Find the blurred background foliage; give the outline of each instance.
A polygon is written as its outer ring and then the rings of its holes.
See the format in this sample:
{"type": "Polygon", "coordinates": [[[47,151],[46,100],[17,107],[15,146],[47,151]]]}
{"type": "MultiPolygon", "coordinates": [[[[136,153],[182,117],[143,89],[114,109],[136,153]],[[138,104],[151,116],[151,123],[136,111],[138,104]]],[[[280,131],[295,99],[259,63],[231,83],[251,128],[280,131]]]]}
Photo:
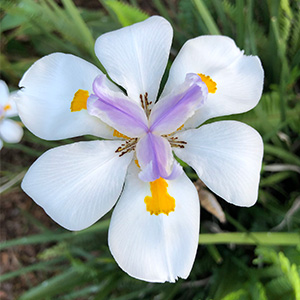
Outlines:
{"type": "MultiPolygon", "coordinates": [[[[94,43],[96,38],[103,33],[146,19],[150,15],[158,14],[169,20],[174,28],[174,37],[169,66],[186,40],[200,35],[219,34],[230,36],[246,54],[259,55],[265,71],[265,82],[263,96],[256,108],[245,114],[230,116],[230,119],[240,120],[256,128],[264,138],[265,150],[258,204],[251,208],[239,208],[218,199],[225,213],[226,223],[220,223],[217,218],[203,209],[201,213],[201,231],[197,256],[192,272],[187,280],[180,280],[174,284],[152,284],[133,279],[120,270],[110,254],[107,244],[107,232],[110,214],[91,227],[81,232],[69,232],[52,224],[48,226],[28,211],[19,209],[29,225],[36,228],[35,234],[17,238],[5,236],[0,245],[1,253],[30,245],[37,247],[37,253],[30,264],[19,264],[19,268],[2,274],[1,279],[3,288],[7,282],[15,282],[33,273],[38,275],[39,281],[33,284],[29,279],[21,290],[13,289],[13,299],[57,299],[61,300],[80,299],[221,299],[225,300],[246,299],[260,300],[271,299],[300,300],[300,197],[299,186],[300,160],[299,156],[300,106],[299,84],[300,70],[300,1],[283,0],[181,0],[126,1],[106,0],[75,1],[69,0],[1,0],[1,52],[0,56],[1,76],[13,90],[17,89],[18,82],[30,65],[42,56],[58,51],[75,54],[95,64],[104,71],[94,53],[94,43]]],[[[26,131],[21,144],[6,144],[1,154],[1,206],[5,206],[17,192],[22,199],[27,197],[20,189],[19,184],[25,172],[32,162],[47,149],[74,141],[74,139],[59,141],[43,141],[26,131]]],[[[192,169],[185,168],[191,179],[196,179],[192,169]]],[[[162,82],[164,83],[167,77],[167,71],[162,82]]]]}

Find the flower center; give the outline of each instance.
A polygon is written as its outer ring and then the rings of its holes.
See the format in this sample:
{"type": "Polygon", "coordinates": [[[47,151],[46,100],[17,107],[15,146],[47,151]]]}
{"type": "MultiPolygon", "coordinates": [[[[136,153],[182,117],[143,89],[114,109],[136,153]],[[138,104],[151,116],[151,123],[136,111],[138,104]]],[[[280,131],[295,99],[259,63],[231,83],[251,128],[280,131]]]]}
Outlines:
{"type": "Polygon", "coordinates": [[[10,110],[12,108],[10,104],[6,104],[8,105],[2,106],[0,104],[0,120],[2,120],[4,118],[6,111],[10,110]]]}
{"type": "MultiPolygon", "coordinates": [[[[75,112],[80,111],[83,109],[87,109],[87,101],[89,97],[89,92],[86,90],[79,89],[74,95],[70,108],[71,112],[75,112]]],[[[113,136],[123,138],[127,140],[127,141],[120,146],[115,152],[118,153],[120,157],[129,152],[135,149],[136,143],[137,143],[137,139],[135,138],[131,138],[123,134],[116,130],[115,131],[114,129],[113,136]]]]}
{"type": "Polygon", "coordinates": [[[150,183],[150,188],[152,196],[146,196],[144,200],[146,204],[146,209],[151,215],[153,214],[158,215],[162,213],[166,214],[167,215],[171,212],[175,210],[175,199],[169,195],[169,194],[167,190],[168,184],[165,179],[161,178],[161,177],[150,183]]]}
{"type": "Polygon", "coordinates": [[[217,87],[215,86],[217,86],[216,82],[212,80],[210,76],[205,75],[201,73],[198,73],[198,74],[203,82],[205,83],[208,89],[208,92],[211,93],[215,93],[217,89],[217,87]]]}

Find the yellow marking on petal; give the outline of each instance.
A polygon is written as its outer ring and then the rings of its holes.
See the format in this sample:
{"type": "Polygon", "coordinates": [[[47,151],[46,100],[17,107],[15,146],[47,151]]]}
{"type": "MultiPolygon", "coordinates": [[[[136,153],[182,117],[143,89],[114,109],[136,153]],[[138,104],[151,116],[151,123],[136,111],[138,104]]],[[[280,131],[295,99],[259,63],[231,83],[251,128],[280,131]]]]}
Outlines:
{"type": "Polygon", "coordinates": [[[211,93],[215,93],[217,89],[217,87],[215,86],[217,86],[216,82],[213,81],[210,76],[205,75],[200,73],[198,73],[198,74],[202,80],[206,85],[208,89],[208,92],[211,93]]]}
{"type": "Polygon", "coordinates": [[[152,196],[146,196],[144,200],[146,204],[146,209],[151,215],[153,214],[158,215],[161,213],[163,213],[167,215],[171,212],[175,210],[175,199],[169,195],[167,190],[168,184],[165,179],[164,179],[160,177],[156,180],[152,182],[150,182],[150,188],[152,196]]]}
{"type": "Polygon", "coordinates": [[[10,104],[8,104],[4,106],[4,111],[10,110],[12,108],[10,104]]]}
{"type": "Polygon", "coordinates": [[[181,131],[179,130],[183,129],[184,125],[184,124],[180,126],[176,131],[181,131]]]}
{"type": "Polygon", "coordinates": [[[73,100],[72,99],[70,110],[71,108],[71,112],[81,111],[83,109],[87,109],[87,100],[89,96],[89,92],[85,90],[79,89],[75,94],[73,100]]]}
{"type": "Polygon", "coordinates": [[[139,169],[140,167],[140,166],[137,159],[135,160],[135,164],[136,164],[139,169]]]}
{"type": "Polygon", "coordinates": [[[118,131],[116,130],[114,130],[113,135],[113,136],[118,137],[125,138],[126,139],[130,139],[130,137],[129,137],[125,135],[124,135],[118,131]]]}

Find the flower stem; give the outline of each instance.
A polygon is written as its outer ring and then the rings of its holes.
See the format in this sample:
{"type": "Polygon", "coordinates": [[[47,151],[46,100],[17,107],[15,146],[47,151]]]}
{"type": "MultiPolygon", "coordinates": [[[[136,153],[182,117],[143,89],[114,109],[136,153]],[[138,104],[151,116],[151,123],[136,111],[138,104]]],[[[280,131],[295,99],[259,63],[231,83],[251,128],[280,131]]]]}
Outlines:
{"type": "Polygon", "coordinates": [[[268,232],[262,232],[242,233],[236,232],[238,233],[228,233],[206,234],[200,234],[199,240],[199,244],[203,245],[212,244],[231,244],[252,245],[300,245],[300,233],[280,233],[276,232],[272,233],[268,232]]]}

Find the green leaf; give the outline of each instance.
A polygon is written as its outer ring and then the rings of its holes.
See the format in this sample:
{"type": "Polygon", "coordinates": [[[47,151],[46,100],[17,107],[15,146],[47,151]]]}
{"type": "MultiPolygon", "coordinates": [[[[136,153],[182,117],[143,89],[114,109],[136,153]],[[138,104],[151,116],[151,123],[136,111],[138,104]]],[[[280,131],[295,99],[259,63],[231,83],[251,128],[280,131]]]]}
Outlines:
{"type": "Polygon", "coordinates": [[[277,275],[277,276],[267,283],[266,288],[269,294],[272,295],[272,298],[281,296],[282,298],[287,295],[293,294],[295,295],[290,298],[285,299],[293,299],[300,300],[300,277],[297,268],[296,264],[290,262],[289,258],[282,252],[277,253],[276,251],[270,248],[264,247],[257,247],[255,252],[259,257],[253,262],[260,265],[262,262],[274,264],[282,273],[277,275]]]}
{"type": "Polygon", "coordinates": [[[101,2],[110,10],[115,14],[118,20],[123,27],[131,25],[135,23],[143,21],[149,17],[150,16],[138,8],[134,7],[130,5],[119,1],[113,0],[102,0],[101,2]]]}
{"type": "Polygon", "coordinates": [[[248,293],[243,289],[242,289],[235,291],[228,294],[224,297],[223,296],[222,300],[246,300],[247,298],[248,293]]]}
{"type": "Polygon", "coordinates": [[[26,267],[22,267],[19,269],[15,271],[7,273],[1,275],[0,280],[0,282],[2,282],[13,278],[19,276],[23,275],[29,272],[48,269],[47,270],[49,271],[53,269],[51,268],[55,268],[51,265],[54,265],[59,262],[61,262],[61,259],[59,258],[55,258],[55,259],[43,262],[39,262],[32,265],[26,267]]]}
{"type": "Polygon", "coordinates": [[[300,300],[300,279],[299,274],[297,270],[297,266],[295,264],[291,264],[288,258],[281,252],[279,254],[279,262],[281,266],[281,268],[284,274],[286,275],[290,282],[293,288],[295,294],[295,298],[296,300],[300,300]]]}
{"type": "Polygon", "coordinates": [[[268,300],[267,297],[266,292],[264,286],[259,282],[254,283],[256,284],[249,283],[249,290],[251,294],[252,298],[252,299],[259,300],[268,300]]]}
{"type": "Polygon", "coordinates": [[[276,278],[267,283],[265,287],[266,287],[267,293],[272,297],[269,299],[274,299],[276,296],[276,299],[288,299],[292,300],[293,299],[289,297],[289,298],[284,297],[284,295],[289,294],[292,292],[292,288],[290,283],[286,276],[282,275],[282,276],[276,278]]]}
{"type": "Polygon", "coordinates": [[[290,33],[291,26],[293,17],[293,15],[289,2],[289,0],[281,0],[280,3],[280,17],[279,21],[281,34],[281,38],[286,42],[288,40],[290,33]]]}
{"type": "Polygon", "coordinates": [[[273,155],[274,156],[283,160],[284,162],[294,164],[300,166],[300,158],[294,154],[289,151],[279,147],[274,146],[269,144],[265,144],[264,147],[265,154],[273,155]]]}
{"type": "Polygon", "coordinates": [[[13,246],[44,243],[47,242],[60,241],[65,240],[69,238],[76,238],[81,236],[85,236],[86,234],[98,232],[102,232],[107,230],[109,225],[110,220],[102,220],[104,221],[100,221],[94,225],[84,230],[76,232],[73,232],[65,231],[61,233],[47,233],[34,235],[7,241],[0,244],[0,250],[8,248],[13,246]]]}
{"type": "Polygon", "coordinates": [[[74,288],[81,285],[90,279],[83,273],[77,271],[76,268],[71,268],[67,270],[67,271],[41,283],[41,284],[31,289],[23,294],[19,299],[22,300],[35,300],[46,299],[46,297],[51,297],[56,295],[61,292],[71,289],[75,289],[74,288]]]}

